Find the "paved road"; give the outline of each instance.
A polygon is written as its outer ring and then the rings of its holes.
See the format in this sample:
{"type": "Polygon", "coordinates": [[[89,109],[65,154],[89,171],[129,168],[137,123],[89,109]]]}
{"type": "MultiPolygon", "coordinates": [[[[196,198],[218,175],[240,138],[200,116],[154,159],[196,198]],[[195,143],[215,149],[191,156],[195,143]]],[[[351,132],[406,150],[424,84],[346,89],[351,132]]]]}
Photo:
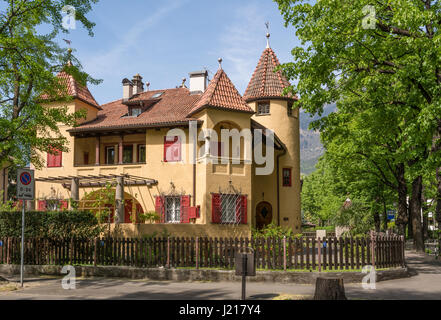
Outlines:
{"type": "MultiPolygon", "coordinates": [[[[61,286],[61,278],[35,278],[27,282],[24,289],[20,289],[13,291],[5,291],[0,284],[0,299],[12,300],[19,299],[48,299],[52,300],[69,299],[148,299],[168,300],[183,299],[189,300],[224,299],[240,299],[240,283],[222,282],[159,282],[143,280],[135,280],[92,278],[78,280],[76,290],[64,290],[61,286]]],[[[407,257],[408,265],[414,275],[410,278],[379,282],[375,290],[364,290],[360,284],[345,284],[348,299],[441,299],[441,263],[422,255],[408,252],[407,257]]],[[[309,285],[264,283],[247,283],[247,294],[250,299],[272,299],[281,295],[287,295],[295,298],[313,296],[315,286],[309,285]]]]}

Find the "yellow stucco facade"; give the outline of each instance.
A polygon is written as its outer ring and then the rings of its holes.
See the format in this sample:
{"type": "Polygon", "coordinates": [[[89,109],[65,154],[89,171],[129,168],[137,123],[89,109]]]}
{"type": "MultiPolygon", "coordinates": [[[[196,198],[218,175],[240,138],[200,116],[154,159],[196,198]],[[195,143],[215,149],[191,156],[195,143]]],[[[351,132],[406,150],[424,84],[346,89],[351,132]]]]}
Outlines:
{"type": "MultiPolygon", "coordinates": [[[[201,236],[224,237],[250,237],[252,228],[272,223],[290,228],[297,233],[301,233],[300,194],[300,169],[299,114],[298,110],[288,113],[290,99],[281,98],[266,99],[270,107],[270,113],[259,116],[257,110],[260,99],[249,103],[250,112],[207,107],[192,114],[192,118],[198,120],[197,137],[201,137],[206,130],[214,130],[219,136],[222,129],[232,129],[253,131],[253,122],[274,131],[280,143],[272,159],[274,166],[270,174],[262,175],[256,174],[256,169],[263,167],[250,160],[243,137],[241,142],[239,155],[234,156],[230,143],[229,157],[214,155],[206,152],[205,144],[210,144],[210,140],[202,139],[196,142],[196,150],[197,154],[195,164],[190,160],[192,144],[189,125],[148,127],[130,132],[130,130],[98,131],[84,135],[70,133],[68,127],[59,126],[61,133],[66,137],[68,152],[63,152],[61,166],[55,167],[45,166],[35,172],[37,202],[47,199],[71,199],[73,185],[63,184],[58,181],[48,181],[47,178],[65,177],[110,176],[128,175],[152,180],[154,184],[124,186],[124,199],[131,199],[145,212],[156,211],[156,197],[165,194],[177,194],[190,196],[191,207],[200,207],[200,216],[189,223],[145,223],[127,222],[118,225],[126,237],[165,232],[174,236],[186,237],[201,236]],[[245,218],[241,223],[225,224],[213,221],[213,194],[227,193],[231,190],[246,197],[246,205],[241,204],[242,212],[246,207],[245,218]],[[181,132],[181,161],[173,162],[164,161],[165,136],[178,136],[177,132],[181,132]],[[131,161],[119,162],[120,152],[127,145],[131,151],[131,161]],[[285,183],[284,170],[290,173],[289,184],[285,183]],[[115,161],[108,162],[109,152],[115,161]],[[140,156],[141,150],[145,151],[145,158],[140,156]],[[209,159],[217,159],[219,163],[212,163],[209,159]]],[[[88,115],[79,124],[89,122],[97,118],[98,109],[75,98],[72,102],[66,104],[70,113],[85,109],[88,115]]],[[[84,202],[81,207],[88,208],[85,201],[86,195],[100,190],[102,185],[83,185],[79,189],[79,200],[84,202]]],[[[60,106],[60,103],[49,103],[48,107],[60,106]]],[[[135,214],[138,209],[132,206],[130,214],[135,214]]],[[[42,158],[46,160],[47,154],[41,154],[42,158]]],[[[250,147],[252,154],[256,146],[250,147]]]]}

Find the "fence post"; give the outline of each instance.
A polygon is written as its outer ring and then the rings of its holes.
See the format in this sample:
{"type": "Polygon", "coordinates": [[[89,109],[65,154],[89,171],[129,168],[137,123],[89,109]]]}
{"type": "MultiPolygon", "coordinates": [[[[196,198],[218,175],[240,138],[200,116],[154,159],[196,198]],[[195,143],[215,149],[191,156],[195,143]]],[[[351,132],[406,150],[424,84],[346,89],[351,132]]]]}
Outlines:
{"type": "Polygon", "coordinates": [[[371,231],[371,260],[373,268],[375,268],[375,249],[376,251],[375,244],[375,240],[374,231],[371,231]]]}
{"type": "MultiPolygon", "coordinates": [[[[322,238],[318,237],[318,244],[317,248],[318,252],[318,271],[321,272],[321,252],[322,246],[321,239],[322,238]]],[[[314,238],[314,241],[316,241],[316,238],[314,238]]],[[[315,255],[315,252],[314,253],[315,255]]]]}
{"type": "Polygon", "coordinates": [[[284,236],[283,241],[283,249],[284,257],[283,262],[284,266],[284,270],[286,273],[287,266],[286,251],[286,236],[284,236]]]}
{"type": "Polygon", "coordinates": [[[10,262],[10,246],[11,248],[10,241],[11,243],[9,236],[7,239],[7,263],[9,266],[10,262]]]}
{"type": "Polygon", "coordinates": [[[94,254],[93,260],[94,262],[94,266],[97,266],[97,252],[98,242],[98,238],[95,238],[94,254]]]}
{"type": "Polygon", "coordinates": [[[405,238],[403,234],[401,237],[401,244],[402,256],[401,260],[402,258],[402,267],[404,268],[406,266],[405,261],[405,238]]]}
{"type": "Polygon", "coordinates": [[[199,237],[196,237],[195,244],[196,260],[196,269],[200,268],[199,267],[199,237]]]}
{"type": "Polygon", "coordinates": [[[167,268],[170,268],[170,237],[168,237],[167,240],[167,268]]]}

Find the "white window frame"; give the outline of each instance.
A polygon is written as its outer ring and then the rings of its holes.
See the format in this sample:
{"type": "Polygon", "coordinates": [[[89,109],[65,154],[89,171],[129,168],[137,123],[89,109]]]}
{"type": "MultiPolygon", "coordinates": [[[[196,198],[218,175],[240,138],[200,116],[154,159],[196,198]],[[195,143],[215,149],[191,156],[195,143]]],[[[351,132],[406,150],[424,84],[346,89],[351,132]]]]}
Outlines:
{"type": "Polygon", "coordinates": [[[181,223],[181,197],[179,196],[166,196],[164,197],[165,207],[165,223],[170,223],[174,224],[181,223]]]}

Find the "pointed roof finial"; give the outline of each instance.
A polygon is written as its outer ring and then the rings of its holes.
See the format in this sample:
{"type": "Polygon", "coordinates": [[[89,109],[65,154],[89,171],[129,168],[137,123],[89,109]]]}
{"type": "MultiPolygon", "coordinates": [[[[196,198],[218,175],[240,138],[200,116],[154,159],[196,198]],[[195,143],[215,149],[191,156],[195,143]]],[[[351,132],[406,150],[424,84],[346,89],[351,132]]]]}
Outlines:
{"type": "Polygon", "coordinates": [[[270,48],[270,44],[269,41],[270,37],[269,28],[269,22],[266,22],[265,24],[267,29],[267,33],[266,36],[267,40],[267,44],[266,48],[270,48]]]}
{"type": "Polygon", "coordinates": [[[221,58],[219,58],[218,61],[219,65],[219,69],[222,69],[222,63],[223,59],[221,58]]]}

